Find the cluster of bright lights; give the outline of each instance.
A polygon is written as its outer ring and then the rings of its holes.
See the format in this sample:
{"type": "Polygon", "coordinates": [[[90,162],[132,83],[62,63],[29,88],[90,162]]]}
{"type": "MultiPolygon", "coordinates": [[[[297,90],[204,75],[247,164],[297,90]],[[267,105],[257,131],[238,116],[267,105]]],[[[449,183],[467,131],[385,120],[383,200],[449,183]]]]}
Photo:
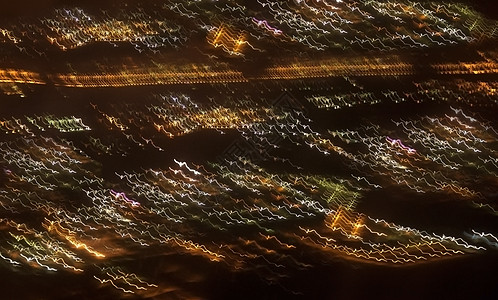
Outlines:
{"type": "Polygon", "coordinates": [[[137,50],[146,49],[155,49],[165,47],[179,47],[188,39],[182,27],[177,24],[171,24],[163,19],[156,17],[155,18],[143,11],[123,13],[116,16],[110,16],[104,12],[100,15],[95,16],[88,13],[81,9],[60,9],[56,10],[53,17],[42,19],[41,21],[47,28],[46,38],[53,44],[63,50],[73,49],[90,43],[99,42],[119,43],[124,42],[130,42],[137,50]]]}
{"type": "Polygon", "coordinates": [[[31,116],[33,117],[25,116],[20,118],[0,119],[0,130],[8,134],[19,134],[25,136],[34,136],[34,133],[43,132],[49,130],[55,130],[62,133],[67,132],[72,132],[91,131],[90,127],[84,124],[82,119],[74,116],[64,117],[58,117],[51,115],[45,115],[41,116],[31,116]]]}
{"type": "Polygon", "coordinates": [[[199,31],[208,35],[208,42],[232,55],[242,55],[242,50],[248,46],[258,51],[272,51],[276,48],[288,52],[297,51],[301,48],[320,51],[337,48],[342,49],[359,49],[383,51],[401,49],[423,48],[474,42],[486,38],[496,38],[498,34],[498,25],[465,5],[456,3],[446,4],[432,2],[392,1],[331,2],[323,1],[300,1],[292,3],[283,1],[258,0],[256,11],[232,1],[191,1],[169,0],[162,4],[152,4],[153,10],[137,6],[111,14],[106,11],[91,13],[79,8],[67,8],[57,9],[49,16],[36,20],[23,20],[21,26],[14,24],[0,24],[0,42],[13,44],[23,53],[38,57],[45,55],[44,48],[30,43],[46,40],[61,50],[73,49],[93,43],[106,42],[117,46],[127,42],[140,52],[148,49],[156,52],[163,48],[175,48],[186,47],[191,39],[190,32],[199,31]],[[292,50],[288,45],[299,46],[292,50]]]}
{"type": "MultiPolygon", "coordinates": [[[[4,238],[0,245],[0,260],[13,268],[54,272],[62,270],[87,274],[90,265],[97,265],[100,271],[92,274],[96,284],[109,285],[124,293],[146,295],[165,288],[162,284],[149,283],[139,275],[125,271],[117,261],[147,251],[161,253],[180,253],[201,257],[224,266],[234,272],[252,270],[271,283],[290,270],[313,267],[314,262],[299,255],[303,250],[326,260],[338,257],[385,264],[410,264],[482,251],[496,246],[496,237],[491,233],[478,231],[459,237],[426,232],[377,219],[357,211],[357,203],[365,198],[366,191],[393,186],[406,187],[406,193],[444,193],[494,209],[483,195],[493,191],[482,182],[498,175],[498,161],[493,149],[498,133],[485,122],[459,109],[453,109],[452,114],[408,120],[393,120],[392,127],[363,126],[353,130],[320,131],[312,129],[312,123],[302,112],[273,105],[272,109],[246,99],[227,106],[197,104],[185,94],[160,95],[140,109],[123,109],[116,105],[94,106],[108,134],[155,146],[167,137],[160,132],[147,138],[143,135],[159,125],[173,136],[184,135],[197,130],[209,129],[238,130],[246,143],[255,149],[267,149],[269,159],[273,150],[290,144],[305,151],[319,151],[325,160],[332,155],[342,157],[351,168],[351,175],[344,177],[270,171],[249,158],[228,151],[216,163],[196,164],[173,159],[170,167],[118,172],[106,179],[100,176],[100,165],[67,140],[38,137],[32,132],[23,134],[9,142],[3,142],[0,151],[1,172],[6,183],[0,190],[0,209],[4,216],[0,233],[4,238]],[[37,215],[33,220],[22,220],[19,216],[27,213],[37,215]],[[472,187],[465,186],[474,178],[484,178],[472,187]],[[238,229],[249,231],[243,236],[229,234],[238,229]],[[472,178],[461,172],[462,168],[473,170],[472,178]],[[68,190],[74,198],[66,200],[68,190]]],[[[51,115],[26,119],[38,134],[45,134],[42,128],[59,130],[86,125],[78,118],[57,118],[51,115]]],[[[91,146],[115,156],[114,148],[106,148],[103,137],[93,137],[94,130],[74,134],[86,135],[91,146]]],[[[274,160],[290,164],[293,170],[299,170],[292,160],[273,156],[274,160]]]]}
{"type": "Polygon", "coordinates": [[[104,72],[99,74],[57,74],[54,79],[54,83],[59,86],[76,87],[116,87],[133,86],[156,85],[189,84],[198,84],[209,83],[213,84],[246,82],[247,80],[240,71],[232,70],[210,70],[209,66],[196,65],[180,66],[172,66],[151,67],[130,71],[120,71],[113,73],[104,72]]]}
{"type": "MultiPolygon", "coordinates": [[[[373,105],[381,103],[395,103],[395,104],[407,102],[415,103],[432,102],[464,103],[474,106],[491,106],[497,103],[496,97],[498,89],[498,83],[494,81],[469,81],[461,79],[453,80],[431,80],[416,82],[404,83],[405,87],[401,89],[388,89],[377,91],[365,91],[364,87],[356,81],[353,84],[352,91],[345,93],[331,93],[329,91],[318,93],[315,91],[311,94],[306,96],[306,100],[319,108],[334,109],[340,109],[362,105],[373,105]]],[[[352,80],[346,77],[350,81],[352,80]]]]}
{"type": "MultiPolygon", "coordinates": [[[[197,298],[187,291],[200,276],[190,273],[173,283],[145,277],[128,262],[135,257],[193,257],[232,272],[252,272],[272,285],[294,271],[334,262],[339,258],[368,264],[405,265],[436,261],[498,248],[498,237],[484,228],[474,228],[451,236],[401,225],[364,213],[358,203],[373,200],[381,190],[387,197],[392,190],[409,199],[457,201],[480,212],[498,215],[496,197],[498,170],[496,122],[453,105],[496,107],[498,82],[489,76],[498,73],[497,53],[477,51],[456,61],[452,58],[415,65],[414,53],[403,55],[394,51],[474,43],[498,38],[498,25],[464,5],[406,1],[283,1],[257,0],[248,7],[232,1],[192,0],[168,0],[145,7],[134,6],[114,12],[62,8],[36,20],[21,19],[12,24],[0,22],[0,46],[40,59],[62,52],[72,60],[77,48],[105,43],[131,50],[134,55],[109,63],[105,59],[48,68],[45,74],[23,68],[0,68],[0,90],[7,101],[40,89],[49,90],[57,97],[91,95],[83,113],[32,113],[36,108],[26,106],[24,112],[0,115],[0,265],[27,274],[69,272],[89,277],[96,286],[116,289],[117,293],[151,299],[165,293],[177,299],[197,298]],[[358,120],[356,128],[326,127],[337,120],[309,119],[322,114],[339,115],[350,107],[383,104],[409,108],[423,102],[438,102],[448,106],[447,111],[407,118],[396,116],[381,122],[372,114],[370,123],[358,120]],[[226,150],[207,160],[176,157],[176,142],[198,133],[212,134],[233,142],[226,150]],[[120,90],[134,91],[117,99],[93,98],[93,90],[120,90]],[[191,62],[169,59],[181,57],[182,53],[157,54],[167,48],[183,49],[200,55],[191,62]],[[272,61],[245,72],[246,65],[233,63],[258,61],[258,54],[272,61]],[[333,49],[368,51],[334,57],[321,52],[333,49]],[[315,157],[321,165],[315,167],[322,170],[331,166],[339,170],[317,172],[307,164],[315,164],[315,157]],[[387,77],[391,80],[373,88],[371,83],[387,77]],[[148,154],[159,159],[140,166],[148,154]],[[434,75],[437,79],[420,79],[424,71],[434,75]],[[284,91],[295,91],[300,102],[284,91]]],[[[181,268],[171,267],[171,274],[186,272],[181,268]]],[[[201,146],[194,155],[204,156],[201,146]]]]}

